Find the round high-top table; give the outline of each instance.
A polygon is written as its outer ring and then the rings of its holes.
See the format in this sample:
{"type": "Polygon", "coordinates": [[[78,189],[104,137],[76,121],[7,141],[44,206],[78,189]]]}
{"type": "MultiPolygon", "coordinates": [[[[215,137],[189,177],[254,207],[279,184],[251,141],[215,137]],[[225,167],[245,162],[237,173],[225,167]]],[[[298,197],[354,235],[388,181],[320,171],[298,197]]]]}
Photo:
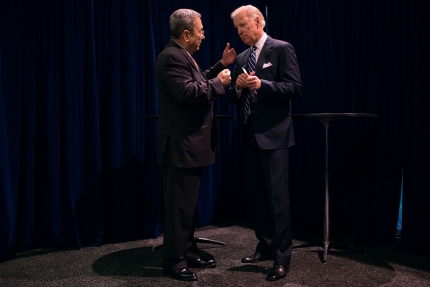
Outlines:
{"type": "MultiPolygon", "coordinates": [[[[324,169],[325,177],[325,197],[324,220],[324,241],[322,244],[324,251],[322,259],[322,262],[325,263],[327,259],[327,254],[330,247],[329,236],[329,171],[328,156],[329,152],[328,145],[328,134],[330,123],[335,120],[353,118],[375,118],[378,116],[373,113],[309,113],[307,114],[293,114],[293,118],[315,119],[321,121],[321,122],[325,128],[325,165],[324,169]]],[[[295,248],[319,246],[322,243],[307,243],[292,247],[295,248]]],[[[349,246],[347,247],[351,249],[358,250],[360,249],[349,246]]]]}

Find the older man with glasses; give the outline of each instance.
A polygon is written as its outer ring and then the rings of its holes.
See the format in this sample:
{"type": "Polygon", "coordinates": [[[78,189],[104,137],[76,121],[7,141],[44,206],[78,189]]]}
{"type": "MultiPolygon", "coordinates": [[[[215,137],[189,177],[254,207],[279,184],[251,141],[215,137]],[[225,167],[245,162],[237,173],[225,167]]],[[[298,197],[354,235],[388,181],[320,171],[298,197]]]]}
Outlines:
{"type": "Polygon", "coordinates": [[[225,89],[231,82],[230,71],[226,68],[236,60],[236,52],[227,44],[223,52],[222,59],[207,71],[202,71],[192,56],[199,49],[202,42],[205,37],[200,14],[194,10],[186,9],[179,9],[170,16],[170,31],[171,37],[168,44],[158,57],[156,65],[156,80],[160,110],[159,125],[157,140],[156,161],[162,166],[164,205],[165,213],[163,249],[163,272],[176,280],[191,281],[197,280],[196,274],[187,267],[207,268],[216,266],[215,258],[208,254],[203,254],[197,248],[194,236],[194,220],[195,207],[201,179],[204,166],[213,164],[215,160],[215,141],[213,127],[213,102],[225,95],[225,89]]]}

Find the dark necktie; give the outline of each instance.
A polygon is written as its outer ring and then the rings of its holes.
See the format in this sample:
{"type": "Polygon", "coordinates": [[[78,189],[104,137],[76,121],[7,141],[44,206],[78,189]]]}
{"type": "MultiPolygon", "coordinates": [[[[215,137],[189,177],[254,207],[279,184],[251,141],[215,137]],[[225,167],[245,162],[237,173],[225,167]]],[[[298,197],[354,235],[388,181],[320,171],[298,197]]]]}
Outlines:
{"type": "MultiPolygon", "coordinates": [[[[252,94],[253,94],[257,91],[252,91],[248,90],[248,91],[246,94],[244,108],[244,123],[246,123],[249,115],[250,109],[250,105],[252,94]]],[[[256,54],[255,49],[256,51],[256,46],[252,46],[251,48],[251,52],[250,56],[248,60],[248,74],[255,70],[256,60],[256,54]]]]}

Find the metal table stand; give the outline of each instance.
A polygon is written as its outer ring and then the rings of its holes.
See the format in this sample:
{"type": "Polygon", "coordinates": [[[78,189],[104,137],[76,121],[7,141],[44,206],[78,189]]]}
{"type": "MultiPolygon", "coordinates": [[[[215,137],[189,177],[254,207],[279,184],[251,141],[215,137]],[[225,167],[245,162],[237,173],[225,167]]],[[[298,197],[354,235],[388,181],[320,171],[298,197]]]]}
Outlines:
{"type": "Polygon", "coordinates": [[[301,248],[310,247],[321,246],[324,250],[322,258],[322,263],[325,263],[327,259],[327,255],[330,247],[346,249],[349,249],[361,252],[365,252],[364,250],[351,246],[344,245],[340,244],[336,244],[329,241],[329,181],[328,146],[328,132],[330,123],[336,119],[359,117],[374,118],[378,115],[371,113],[311,113],[307,114],[294,114],[293,116],[296,118],[303,118],[316,119],[320,120],[325,128],[325,165],[324,169],[325,181],[325,197],[324,220],[324,242],[309,243],[293,246],[293,248],[301,248]]]}

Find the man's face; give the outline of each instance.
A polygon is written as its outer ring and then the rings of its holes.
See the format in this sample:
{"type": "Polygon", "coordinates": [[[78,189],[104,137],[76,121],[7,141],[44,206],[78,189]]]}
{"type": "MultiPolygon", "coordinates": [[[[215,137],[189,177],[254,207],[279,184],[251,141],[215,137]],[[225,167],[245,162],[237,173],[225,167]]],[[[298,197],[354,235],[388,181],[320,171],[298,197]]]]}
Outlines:
{"type": "Polygon", "coordinates": [[[191,30],[189,45],[191,51],[192,49],[192,53],[199,50],[202,40],[205,39],[203,27],[201,20],[198,16],[194,20],[194,28],[192,32],[191,30]]]}
{"type": "Polygon", "coordinates": [[[233,21],[234,27],[238,30],[238,34],[243,42],[248,45],[251,46],[255,44],[257,44],[256,43],[260,37],[258,29],[258,24],[260,19],[258,17],[254,20],[250,20],[246,11],[244,11],[234,16],[233,21]]]}

